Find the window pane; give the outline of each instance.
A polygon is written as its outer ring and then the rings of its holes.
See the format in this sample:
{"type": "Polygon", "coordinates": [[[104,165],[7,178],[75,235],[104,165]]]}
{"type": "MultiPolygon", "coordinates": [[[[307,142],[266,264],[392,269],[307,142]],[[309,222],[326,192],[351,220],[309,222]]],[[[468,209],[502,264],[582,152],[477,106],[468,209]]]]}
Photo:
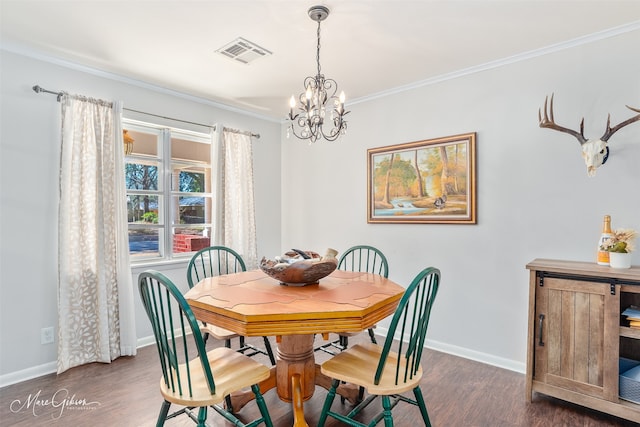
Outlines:
{"type": "Polygon", "coordinates": [[[159,215],[159,203],[160,197],[156,195],[144,194],[129,194],[127,197],[128,219],[128,223],[149,224],[162,224],[162,219],[159,215]]]}
{"type": "Polygon", "coordinates": [[[178,196],[173,196],[172,215],[174,219],[173,224],[211,224],[211,197],[208,195],[188,196],[190,195],[180,195],[178,196]]]}
{"type": "Polygon", "coordinates": [[[129,228],[129,244],[130,254],[133,260],[137,258],[141,258],[160,257],[161,255],[159,244],[159,237],[162,229],[158,228],[129,228]]]}
{"type": "Polygon", "coordinates": [[[210,183],[207,180],[209,176],[209,170],[202,167],[184,167],[181,169],[177,169],[174,164],[173,171],[173,179],[177,179],[178,186],[173,188],[174,191],[187,192],[209,192],[210,183]]]}
{"type": "Polygon", "coordinates": [[[207,137],[207,143],[204,142],[181,138],[172,136],[171,141],[171,157],[175,160],[185,160],[199,163],[210,164],[211,152],[211,144],[209,143],[207,137]]]}
{"type": "Polygon", "coordinates": [[[137,160],[137,158],[135,163],[131,162],[127,162],[125,165],[125,181],[127,189],[150,190],[158,190],[158,162],[154,161],[137,160]]]}
{"type": "Polygon", "coordinates": [[[210,246],[210,237],[211,228],[207,226],[201,226],[199,227],[181,227],[173,229],[173,253],[176,254],[194,252],[207,247],[210,246]]]}
{"type": "Polygon", "coordinates": [[[125,123],[125,128],[128,132],[128,135],[134,138],[132,155],[143,155],[155,157],[158,157],[158,133],[148,133],[133,129],[136,126],[127,126],[125,123]]]}

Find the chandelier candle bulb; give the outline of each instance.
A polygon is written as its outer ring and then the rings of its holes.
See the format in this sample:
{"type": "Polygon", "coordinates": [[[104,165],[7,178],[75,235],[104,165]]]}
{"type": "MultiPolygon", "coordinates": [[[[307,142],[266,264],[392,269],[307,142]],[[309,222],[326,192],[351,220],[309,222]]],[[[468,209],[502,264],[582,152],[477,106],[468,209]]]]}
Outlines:
{"type": "Polygon", "coordinates": [[[295,108],[296,104],[295,97],[292,95],[289,102],[290,108],[290,116],[293,116],[293,108],[295,108]]]}

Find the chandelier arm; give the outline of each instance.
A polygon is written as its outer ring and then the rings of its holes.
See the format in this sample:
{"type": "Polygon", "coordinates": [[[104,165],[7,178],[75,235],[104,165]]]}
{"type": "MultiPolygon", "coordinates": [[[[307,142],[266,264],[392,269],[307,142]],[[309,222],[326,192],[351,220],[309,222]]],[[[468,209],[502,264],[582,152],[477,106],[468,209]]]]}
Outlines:
{"type": "Polygon", "coordinates": [[[340,135],[340,131],[337,131],[337,129],[333,128],[329,135],[325,134],[324,130],[322,128],[321,131],[322,135],[324,139],[331,142],[332,141],[334,141],[338,139],[340,135]]]}
{"type": "Polygon", "coordinates": [[[304,137],[297,133],[294,126],[292,125],[290,125],[289,129],[294,135],[295,136],[300,139],[309,139],[306,137],[304,137]]]}
{"type": "Polygon", "coordinates": [[[311,133],[307,135],[300,134],[296,131],[294,126],[290,126],[290,131],[299,139],[303,140],[307,140],[311,143],[314,143],[319,137],[320,136],[316,133],[311,133]]]}
{"type": "Polygon", "coordinates": [[[337,100],[336,94],[337,90],[337,82],[333,79],[324,79],[324,75],[323,78],[323,87],[326,93],[327,90],[332,90],[331,96],[327,96],[327,100],[335,98],[337,100]]]}

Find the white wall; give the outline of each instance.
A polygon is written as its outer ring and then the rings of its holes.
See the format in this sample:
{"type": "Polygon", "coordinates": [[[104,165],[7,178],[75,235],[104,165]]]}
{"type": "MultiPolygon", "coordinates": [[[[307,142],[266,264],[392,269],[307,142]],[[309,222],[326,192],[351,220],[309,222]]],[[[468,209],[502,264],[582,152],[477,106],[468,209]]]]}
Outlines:
{"type": "MultiPolygon", "coordinates": [[[[63,90],[97,98],[123,100],[126,108],[207,124],[215,123],[260,134],[261,138],[254,142],[258,251],[259,255],[277,253],[280,249],[280,201],[279,197],[280,171],[280,123],[218,108],[210,103],[199,102],[191,98],[110,79],[100,73],[86,72],[1,50],[1,89],[0,246],[0,385],[55,369],[56,344],[40,345],[40,331],[42,327],[57,326],[57,218],[60,106],[53,95],[35,93],[30,87],[37,84],[49,90],[63,90]]],[[[152,334],[138,297],[136,280],[141,268],[133,268],[137,309],[137,335],[140,340],[152,334]]],[[[185,263],[169,266],[155,266],[186,289],[185,263]]],[[[168,121],[165,124],[201,131],[205,129],[168,121]]],[[[149,116],[135,115],[125,111],[124,116],[141,120],[149,120],[149,116]]]]}
{"type": "MultiPolygon", "coordinates": [[[[555,121],[575,129],[584,114],[586,137],[600,137],[604,132],[608,112],[616,125],[634,114],[623,105],[640,106],[640,30],[583,45],[352,105],[347,135],[340,142],[309,144],[293,141],[283,143],[283,237],[283,248],[298,247],[321,251],[330,246],[341,251],[355,244],[371,244],[383,250],[390,263],[390,278],[406,285],[424,267],[434,265],[442,270],[442,282],[428,336],[430,346],[523,372],[526,355],[528,280],[525,264],[535,258],[595,261],[595,250],[604,214],[612,215],[613,226],[640,229],[640,122],[622,129],[610,139],[611,157],[592,179],[587,176],[577,140],[569,135],[538,127],[537,110],[542,107],[546,95],[555,92],[555,121]],[[367,148],[477,131],[477,177],[478,225],[366,224],[367,148]]],[[[640,264],[640,251],[633,253],[633,264],[640,264]]],[[[394,72],[391,64],[384,72],[394,72]]]]}
{"type": "MultiPolygon", "coordinates": [[[[341,251],[354,244],[369,243],[385,251],[390,263],[390,278],[405,285],[425,266],[434,265],[442,269],[443,279],[428,337],[432,347],[517,370],[524,370],[526,343],[527,279],[526,263],[537,257],[593,261],[603,214],[612,214],[614,227],[640,227],[640,124],[631,125],[611,137],[612,154],[608,163],[589,179],[573,137],[537,127],[537,112],[547,94],[556,93],[556,120],[574,129],[584,114],[587,136],[602,136],[609,111],[615,124],[631,116],[624,104],[640,107],[640,57],[634,53],[640,44],[640,31],[634,32],[363,102],[350,106],[348,134],[339,142],[312,145],[285,137],[285,126],[223,110],[210,105],[2,51],[0,240],[0,380],[39,373],[55,364],[56,346],[40,344],[40,328],[56,324],[56,240],[59,106],[52,96],[33,93],[33,84],[108,99],[122,99],[127,107],[203,123],[216,123],[260,133],[263,137],[254,144],[259,254],[270,256],[292,247],[321,251],[330,246],[341,251]],[[477,132],[478,225],[366,224],[366,150],[370,148],[468,132],[477,132]]],[[[138,309],[138,338],[149,336],[144,316],[138,309]]],[[[184,265],[164,271],[174,280],[181,281],[184,265]]],[[[633,254],[633,264],[640,264],[640,251],[633,254]]]]}

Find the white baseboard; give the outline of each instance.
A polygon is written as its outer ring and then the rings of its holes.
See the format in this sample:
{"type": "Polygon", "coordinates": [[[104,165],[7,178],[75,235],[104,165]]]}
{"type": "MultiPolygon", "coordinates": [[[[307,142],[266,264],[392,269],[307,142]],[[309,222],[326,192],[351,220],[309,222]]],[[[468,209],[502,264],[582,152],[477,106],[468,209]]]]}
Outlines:
{"type": "Polygon", "coordinates": [[[155,344],[156,343],[155,339],[156,338],[152,335],[146,337],[140,338],[137,341],[137,348],[140,348],[155,344]]]}
{"type": "MultiPolygon", "coordinates": [[[[521,373],[525,373],[525,363],[498,357],[490,354],[479,352],[465,348],[433,340],[427,340],[426,347],[438,351],[498,367],[521,373]]],[[[55,361],[0,376],[0,388],[56,372],[57,368],[57,364],[55,361]]],[[[141,348],[155,343],[154,335],[137,339],[137,348],[141,348]]],[[[380,327],[376,329],[376,335],[385,336],[386,329],[380,327]]]]}
{"type": "Polygon", "coordinates": [[[490,365],[509,370],[524,374],[526,371],[526,364],[523,362],[519,362],[514,360],[502,358],[497,356],[468,349],[432,340],[426,339],[426,346],[427,348],[479,362],[490,365]]]}
{"type": "MultiPolygon", "coordinates": [[[[0,375],[0,388],[39,377],[57,372],[57,362],[53,361],[37,366],[14,372],[8,374],[0,375]]],[[[139,338],[136,343],[137,349],[150,345],[155,344],[155,339],[153,335],[147,337],[139,338]]]]}
{"type": "Polygon", "coordinates": [[[6,374],[0,376],[0,388],[17,383],[57,372],[57,361],[47,363],[22,370],[6,374]]]}
{"type": "MultiPolygon", "coordinates": [[[[508,359],[507,359],[465,348],[437,341],[427,339],[425,346],[427,348],[456,356],[486,364],[513,371],[524,374],[526,371],[526,363],[508,359]]],[[[378,326],[375,330],[377,335],[380,335],[383,339],[388,332],[387,328],[378,326]]]]}

